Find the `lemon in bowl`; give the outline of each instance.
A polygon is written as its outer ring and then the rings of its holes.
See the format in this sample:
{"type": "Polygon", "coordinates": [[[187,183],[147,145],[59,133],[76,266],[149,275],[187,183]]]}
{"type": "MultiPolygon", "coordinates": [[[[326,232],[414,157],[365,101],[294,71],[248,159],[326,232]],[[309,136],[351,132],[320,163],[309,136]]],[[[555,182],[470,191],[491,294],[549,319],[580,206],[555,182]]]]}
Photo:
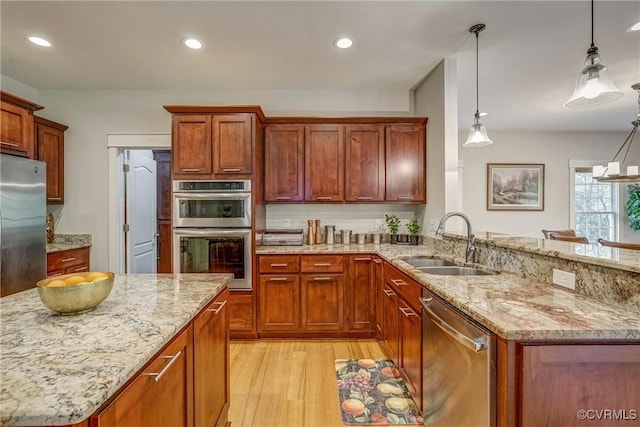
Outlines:
{"type": "Polygon", "coordinates": [[[43,304],[50,309],[62,315],[82,314],[93,310],[108,297],[113,286],[114,274],[110,272],[84,272],[57,276],[41,280],[36,283],[39,296],[43,304]]]}

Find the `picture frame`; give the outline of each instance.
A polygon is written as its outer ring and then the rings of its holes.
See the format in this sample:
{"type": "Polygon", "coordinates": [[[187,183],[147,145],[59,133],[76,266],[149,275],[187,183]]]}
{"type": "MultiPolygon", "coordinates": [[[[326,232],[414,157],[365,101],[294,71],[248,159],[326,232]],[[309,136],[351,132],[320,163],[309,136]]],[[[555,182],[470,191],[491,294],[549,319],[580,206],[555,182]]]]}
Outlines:
{"type": "Polygon", "coordinates": [[[544,164],[530,163],[487,163],[487,211],[544,211],[544,164]]]}

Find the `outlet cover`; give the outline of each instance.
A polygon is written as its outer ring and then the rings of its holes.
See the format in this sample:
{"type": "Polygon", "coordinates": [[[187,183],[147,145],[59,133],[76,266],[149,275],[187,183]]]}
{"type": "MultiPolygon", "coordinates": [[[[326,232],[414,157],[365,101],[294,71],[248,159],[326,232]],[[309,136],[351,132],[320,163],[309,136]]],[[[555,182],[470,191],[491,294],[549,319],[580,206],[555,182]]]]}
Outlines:
{"type": "Polygon", "coordinates": [[[283,226],[283,228],[287,229],[291,227],[291,223],[290,218],[283,218],[282,222],[283,226]]]}
{"type": "Polygon", "coordinates": [[[438,220],[430,220],[429,225],[429,231],[435,232],[437,230],[438,222],[439,224],[438,220]]]}
{"type": "Polygon", "coordinates": [[[382,219],[374,219],[374,229],[377,230],[381,230],[384,226],[384,220],[382,219]]]}
{"type": "Polygon", "coordinates": [[[573,290],[575,290],[575,275],[576,274],[557,269],[553,269],[553,275],[552,280],[554,284],[573,290]]]}

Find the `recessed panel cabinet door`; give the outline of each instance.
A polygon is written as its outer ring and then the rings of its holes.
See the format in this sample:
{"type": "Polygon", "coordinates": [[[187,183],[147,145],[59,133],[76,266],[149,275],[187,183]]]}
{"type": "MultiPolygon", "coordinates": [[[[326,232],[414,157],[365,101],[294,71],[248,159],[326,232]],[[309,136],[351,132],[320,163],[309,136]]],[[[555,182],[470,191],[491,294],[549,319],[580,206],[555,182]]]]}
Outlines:
{"type": "Polygon", "coordinates": [[[369,255],[354,255],[348,257],[349,279],[346,284],[347,323],[350,330],[374,330],[375,312],[375,291],[374,274],[375,274],[373,257],[369,255]]]}
{"type": "Polygon", "coordinates": [[[25,157],[33,159],[35,154],[34,131],[34,119],[33,112],[15,105],[2,101],[0,103],[0,149],[4,152],[15,154],[23,154],[25,157]]]}
{"type": "Polygon", "coordinates": [[[424,203],[426,199],[426,183],[425,178],[426,150],[425,127],[418,125],[391,125],[386,128],[385,154],[386,158],[386,201],[412,203],[424,203]]]}
{"type": "Polygon", "coordinates": [[[401,300],[399,300],[399,320],[400,340],[402,344],[400,367],[404,372],[408,381],[407,386],[417,399],[416,401],[421,408],[422,406],[422,399],[421,395],[422,381],[422,319],[421,314],[406,304],[401,300]]]}
{"type": "Polygon", "coordinates": [[[317,202],[344,202],[344,127],[340,125],[307,125],[305,129],[305,200],[317,202]]]}
{"type": "Polygon", "coordinates": [[[346,142],[345,155],[345,200],[356,202],[373,202],[384,201],[385,191],[385,177],[384,126],[366,125],[347,125],[345,129],[346,142]]]}
{"type": "Polygon", "coordinates": [[[301,275],[302,301],[301,306],[302,330],[307,331],[342,331],[344,323],[344,308],[343,299],[344,279],[343,275],[317,275],[301,275]]]}
{"type": "Polygon", "coordinates": [[[231,114],[229,115],[214,115],[212,123],[213,129],[213,172],[217,175],[227,175],[248,174],[252,174],[253,136],[253,114],[231,114]]]}
{"type": "Polygon", "coordinates": [[[302,201],[304,197],[304,127],[300,125],[266,125],[265,130],[265,176],[264,197],[266,202],[289,202],[302,201]]]}
{"type": "Polygon", "coordinates": [[[212,146],[211,115],[174,115],[172,126],[172,170],[174,179],[204,179],[212,177],[212,146]]]}
{"type": "Polygon", "coordinates": [[[260,275],[258,294],[259,294],[259,329],[262,331],[298,331],[300,327],[300,310],[299,275],[294,275],[284,274],[282,275],[260,275]]]}
{"type": "Polygon", "coordinates": [[[400,353],[399,320],[399,308],[398,297],[394,291],[386,284],[383,288],[383,308],[384,335],[385,341],[392,354],[391,357],[397,364],[400,353]]]}
{"type": "Polygon", "coordinates": [[[64,204],[64,130],[68,128],[66,126],[37,117],[35,118],[37,149],[36,159],[46,163],[46,200],[47,204],[64,204]]]}

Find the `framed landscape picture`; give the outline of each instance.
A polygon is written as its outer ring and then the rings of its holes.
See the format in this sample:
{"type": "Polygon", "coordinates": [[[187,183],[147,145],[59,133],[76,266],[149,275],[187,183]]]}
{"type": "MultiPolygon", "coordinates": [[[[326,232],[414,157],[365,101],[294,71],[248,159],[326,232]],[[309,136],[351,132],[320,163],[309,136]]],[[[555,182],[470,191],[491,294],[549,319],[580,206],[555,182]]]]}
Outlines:
{"type": "Polygon", "coordinates": [[[544,210],[544,164],[506,163],[487,163],[487,210],[510,210],[514,211],[525,210],[544,210]]]}

